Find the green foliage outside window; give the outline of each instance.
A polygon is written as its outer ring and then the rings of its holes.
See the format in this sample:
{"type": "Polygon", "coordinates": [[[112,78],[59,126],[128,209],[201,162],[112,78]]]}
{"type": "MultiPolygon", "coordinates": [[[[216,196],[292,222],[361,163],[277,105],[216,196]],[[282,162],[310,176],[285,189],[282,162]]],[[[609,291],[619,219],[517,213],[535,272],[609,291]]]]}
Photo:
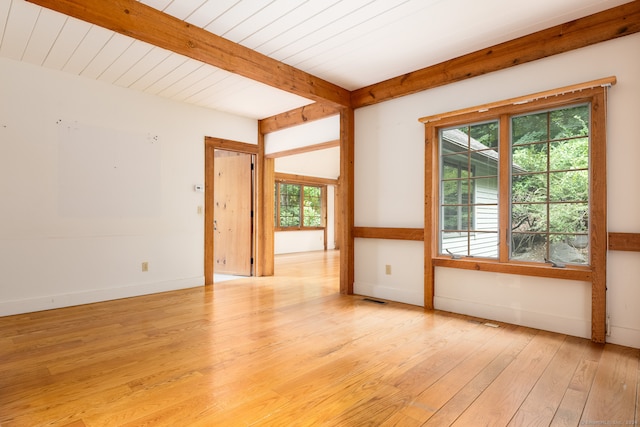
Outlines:
{"type": "Polygon", "coordinates": [[[295,184],[283,183],[275,184],[275,200],[278,202],[275,210],[275,223],[276,227],[284,228],[317,227],[322,227],[322,187],[295,184]]]}

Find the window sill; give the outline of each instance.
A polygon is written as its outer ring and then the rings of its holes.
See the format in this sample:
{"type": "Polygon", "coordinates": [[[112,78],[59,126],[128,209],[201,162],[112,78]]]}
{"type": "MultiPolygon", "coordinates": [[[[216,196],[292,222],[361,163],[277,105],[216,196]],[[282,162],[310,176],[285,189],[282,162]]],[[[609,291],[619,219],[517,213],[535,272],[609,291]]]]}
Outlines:
{"type": "Polygon", "coordinates": [[[296,231],[306,231],[323,230],[326,228],[322,227],[277,227],[273,230],[277,232],[296,231]]]}
{"type": "Polygon", "coordinates": [[[511,274],[562,279],[592,282],[592,267],[568,266],[560,268],[545,264],[531,263],[519,263],[513,262],[505,263],[501,263],[496,260],[475,258],[456,259],[452,259],[448,257],[434,257],[432,260],[434,266],[472,270],[511,274]]]}

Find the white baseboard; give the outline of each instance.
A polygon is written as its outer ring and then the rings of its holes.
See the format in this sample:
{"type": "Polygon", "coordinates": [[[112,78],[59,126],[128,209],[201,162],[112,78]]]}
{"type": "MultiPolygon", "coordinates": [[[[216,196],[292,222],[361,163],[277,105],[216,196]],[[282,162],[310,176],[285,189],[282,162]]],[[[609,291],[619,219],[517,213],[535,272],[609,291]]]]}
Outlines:
{"type": "Polygon", "coordinates": [[[360,283],[356,283],[354,286],[354,292],[359,295],[375,298],[378,298],[412,305],[423,306],[424,304],[424,298],[423,294],[409,290],[380,286],[367,285],[360,283]]]}
{"type": "Polygon", "coordinates": [[[481,304],[473,301],[460,300],[436,296],[434,299],[434,306],[438,310],[462,314],[523,326],[590,339],[591,335],[591,330],[590,319],[585,319],[564,317],[558,314],[543,313],[501,306],[481,304]]]}
{"type": "Polygon", "coordinates": [[[619,345],[635,348],[640,348],[640,330],[620,327],[613,325],[611,327],[611,334],[606,337],[606,342],[619,345]]]}
{"type": "Polygon", "coordinates": [[[125,298],[194,287],[202,286],[204,282],[204,277],[195,277],[191,278],[140,284],[115,288],[90,290],[79,292],[64,294],[56,294],[47,296],[17,300],[5,301],[0,301],[0,316],[5,316],[46,310],[79,305],[125,298]]]}

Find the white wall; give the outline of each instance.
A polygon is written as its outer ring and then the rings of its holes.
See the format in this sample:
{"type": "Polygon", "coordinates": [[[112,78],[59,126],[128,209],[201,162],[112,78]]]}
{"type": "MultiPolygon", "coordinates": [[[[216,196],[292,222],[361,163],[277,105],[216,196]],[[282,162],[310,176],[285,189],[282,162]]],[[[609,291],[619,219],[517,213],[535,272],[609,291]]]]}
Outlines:
{"type": "MultiPolygon", "coordinates": [[[[267,134],[265,138],[265,152],[269,154],[331,141],[339,139],[340,133],[340,125],[339,116],[332,116],[327,118],[307,123],[267,134]]],[[[340,171],[340,150],[338,146],[299,154],[275,158],[275,172],[285,173],[324,178],[338,179],[340,171]]],[[[284,231],[275,233],[275,254],[302,252],[324,250],[324,232],[320,230],[284,231]]],[[[335,249],[334,232],[334,190],[333,186],[328,186],[327,197],[327,249],[335,249]]]]}
{"type": "Polygon", "coordinates": [[[25,312],[194,286],[203,285],[203,217],[197,209],[204,204],[203,193],[193,192],[193,185],[204,183],[204,136],[213,136],[257,144],[257,121],[169,101],[165,99],[6,59],[0,60],[0,315],[25,312]],[[117,185],[109,180],[115,173],[95,170],[113,162],[113,168],[123,167],[132,156],[145,155],[122,143],[116,153],[104,148],[100,141],[119,136],[139,142],[138,148],[142,147],[146,138],[152,138],[158,147],[150,151],[152,158],[140,173],[153,172],[155,179],[150,181],[129,168],[124,182],[117,185]],[[82,130],[88,145],[66,152],[64,128],[71,132],[73,128],[82,130]],[[86,157],[87,174],[93,181],[90,189],[82,190],[83,181],[69,177],[70,160],[76,173],[82,166],[82,155],[86,157]],[[109,190],[117,190],[118,209],[97,209],[95,205],[108,197],[109,190]],[[149,263],[149,272],[142,272],[140,264],[145,261],[149,263]],[[149,194],[139,188],[142,181],[148,186],[149,194]],[[105,153],[114,158],[103,159],[105,153]]]}
{"type": "MultiPolygon", "coordinates": [[[[640,104],[640,35],[636,34],[442,87],[356,110],[355,185],[355,226],[423,227],[424,161],[424,127],[417,119],[430,115],[615,75],[619,80],[609,93],[608,146],[609,231],[640,233],[640,192],[631,189],[640,179],[640,146],[637,142],[636,126],[640,104]]],[[[436,272],[435,308],[586,337],[590,337],[590,287],[586,283],[439,268],[436,272]]],[[[402,242],[357,238],[355,248],[355,292],[366,295],[385,294],[388,298],[423,306],[423,247],[413,242],[402,242]],[[384,275],[384,264],[392,264],[392,276],[384,275]],[[416,265],[406,265],[406,259],[415,260],[416,265]]],[[[611,317],[611,335],[606,338],[609,342],[640,347],[640,311],[637,307],[640,296],[640,253],[609,252],[608,275],[608,311],[611,317]]]]}

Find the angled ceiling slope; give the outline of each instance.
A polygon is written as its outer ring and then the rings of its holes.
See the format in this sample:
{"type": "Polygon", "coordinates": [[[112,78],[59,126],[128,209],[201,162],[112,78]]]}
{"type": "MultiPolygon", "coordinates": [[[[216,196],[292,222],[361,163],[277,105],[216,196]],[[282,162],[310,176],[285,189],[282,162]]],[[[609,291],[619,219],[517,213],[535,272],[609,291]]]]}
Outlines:
{"type": "Polygon", "coordinates": [[[62,12],[58,13],[22,0],[0,0],[0,56],[68,72],[206,107],[260,119],[310,104],[321,98],[338,105],[347,103],[349,92],[390,79],[389,86],[398,85],[393,79],[488,47],[627,3],[629,0],[541,0],[537,2],[505,0],[320,0],[184,0],[29,0],[62,12]],[[72,17],[93,15],[106,29],[72,17]],[[218,51],[212,53],[207,43],[215,39],[218,51]],[[172,45],[160,48],[155,36],[172,45]],[[186,55],[191,50],[208,56],[186,55]],[[232,72],[224,69],[227,63],[232,65],[232,72]],[[249,70],[243,75],[238,74],[238,69],[249,70]]]}

